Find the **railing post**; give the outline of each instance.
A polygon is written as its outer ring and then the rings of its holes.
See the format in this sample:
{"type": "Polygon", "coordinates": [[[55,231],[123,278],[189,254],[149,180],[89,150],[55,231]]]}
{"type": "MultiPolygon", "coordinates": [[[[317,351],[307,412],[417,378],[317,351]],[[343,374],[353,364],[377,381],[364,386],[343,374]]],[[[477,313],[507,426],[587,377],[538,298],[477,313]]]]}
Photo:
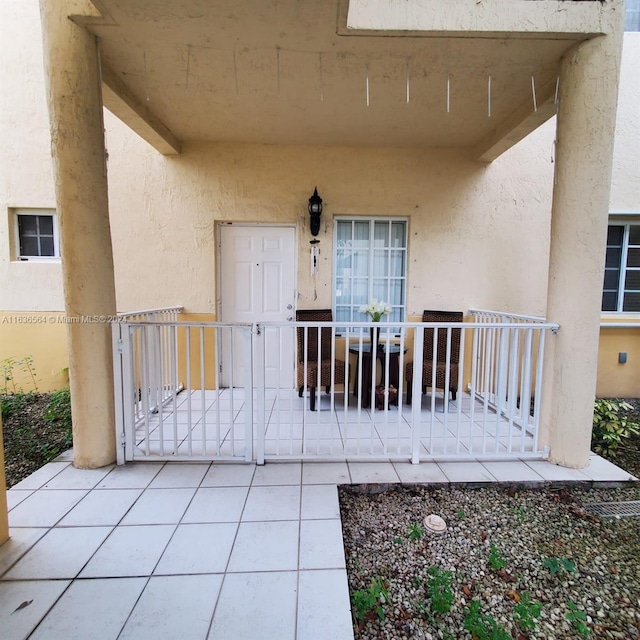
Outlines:
{"type": "Polygon", "coordinates": [[[534,442],[534,451],[538,451],[539,427],[539,423],[543,374],[544,364],[545,338],[547,330],[543,329],[539,330],[538,353],[536,367],[536,378],[534,396],[533,436],[534,442]]]}
{"type": "Polygon", "coordinates": [[[418,464],[420,461],[420,428],[422,393],[422,364],[424,349],[424,327],[415,327],[414,332],[413,365],[412,394],[412,403],[411,407],[412,415],[412,443],[411,460],[412,464],[418,464]]]}
{"type": "Polygon", "coordinates": [[[256,434],[256,461],[258,465],[264,465],[266,420],[265,413],[265,328],[257,323],[249,333],[249,344],[245,352],[247,356],[245,363],[245,369],[249,374],[249,382],[245,389],[247,411],[245,417],[245,441],[247,445],[245,460],[250,461],[253,456],[252,448],[253,440],[253,390],[254,380],[251,353],[255,351],[256,366],[255,371],[255,380],[257,407],[255,424],[256,434]],[[255,340],[255,345],[251,344],[255,340]]]}
{"type": "Polygon", "coordinates": [[[121,325],[117,322],[111,322],[112,336],[112,345],[114,380],[115,425],[116,435],[116,444],[117,464],[122,465],[126,462],[124,448],[126,440],[126,435],[124,425],[123,379],[122,373],[121,334],[121,325]]]}
{"type": "Polygon", "coordinates": [[[134,417],[137,389],[133,383],[132,370],[134,358],[131,349],[131,327],[125,323],[118,323],[121,372],[122,432],[124,439],[124,446],[118,446],[118,465],[134,459],[134,440],[135,422],[134,417]]]}

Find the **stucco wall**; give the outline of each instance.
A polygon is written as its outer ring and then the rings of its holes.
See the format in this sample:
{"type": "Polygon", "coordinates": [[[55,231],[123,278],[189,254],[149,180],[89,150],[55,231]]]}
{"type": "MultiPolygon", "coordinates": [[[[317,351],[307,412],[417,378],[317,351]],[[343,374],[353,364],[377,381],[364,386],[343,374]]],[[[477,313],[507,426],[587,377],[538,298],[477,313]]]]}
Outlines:
{"type": "MultiPolygon", "coordinates": [[[[626,33],[621,71],[621,81],[619,94],[610,208],[611,213],[635,214],[640,221],[640,116],[640,65],[640,33],[626,33]]],[[[605,397],[640,397],[640,329],[620,329],[602,328],[601,332],[598,365],[598,395],[605,397]],[[621,364],[618,360],[619,352],[627,352],[627,363],[621,364]]],[[[625,321],[640,322],[639,314],[611,314],[603,317],[603,321],[616,322],[625,321]]]]}
{"type": "Polygon", "coordinates": [[[427,307],[458,308],[487,307],[534,313],[544,311],[547,261],[549,202],[552,177],[551,151],[552,123],[534,133],[528,141],[488,167],[468,160],[462,152],[400,149],[352,149],[255,145],[188,144],[180,157],[162,157],[131,135],[113,117],[107,117],[111,209],[119,309],[162,305],[183,304],[188,312],[214,312],[216,307],[216,221],[242,221],[298,224],[299,234],[298,306],[330,305],[333,215],[407,216],[410,226],[408,312],[415,315],[427,307]],[[309,241],[307,200],[316,185],[325,202],[320,239],[319,299],[314,304],[308,266],[309,241]]]}
{"type": "Polygon", "coordinates": [[[49,127],[46,104],[38,3],[24,0],[3,0],[0,6],[0,128],[2,144],[0,144],[0,310],[14,310],[55,311],[64,309],[62,290],[61,266],[59,262],[19,262],[11,260],[10,240],[14,230],[10,207],[56,208],[50,149],[49,127]]]}
{"type": "Polygon", "coordinates": [[[614,168],[612,178],[611,203],[610,212],[634,212],[640,215],[640,67],[640,33],[625,33],[621,73],[614,152],[614,168]]]}

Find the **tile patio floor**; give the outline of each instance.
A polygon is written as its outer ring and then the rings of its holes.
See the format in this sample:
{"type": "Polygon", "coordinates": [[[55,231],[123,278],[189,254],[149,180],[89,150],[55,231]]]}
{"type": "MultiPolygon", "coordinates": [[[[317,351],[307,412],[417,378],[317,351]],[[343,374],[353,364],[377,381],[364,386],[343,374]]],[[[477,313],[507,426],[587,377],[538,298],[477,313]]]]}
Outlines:
{"type": "Polygon", "coordinates": [[[67,640],[163,639],[344,640],[353,638],[337,489],[338,484],[376,483],[595,482],[622,482],[632,477],[596,455],[588,468],[580,471],[558,467],[543,461],[393,463],[389,462],[273,463],[260,467],[250,464],[166,463],[148,462],[84,471],[71,467],[69,453],[39,470],[8,491],[11,539],[0,548],[0,636],[4,640],[36,639],[67,640]]]}
{"type": "MultiPolygon", "coordinates": [[[[411,458],[413,444],[412,407],[402,402],[385,410],[365,409],[352,394],[348,394],[346,407],[344,394],[338,391],[333,398],[321,391],[318,396],[319,411],[310,412],[308,398],[299,398],[296,390],[267,390],[264,401],[265,423],[265,457],[273,459],[289,456],[299,458],[304,455],[351,458],[411,458]]],[[[233,458],[242,459],[245,454],[245,389],[180,392],[174,402],[168,401],[161,412],[150,414],[147,419],[141,418],[135,432],[135,457],[150,455],[167,455],[233,458]]],[[[466,392],[460,392],[456,400],[444,401],[441,393],[424,395],[416,421],[418,447],[421,458],[452,456],[464,457],[497,456],[510,451],[525,455],[542,457],[542,453],[537,453],[531,429],[523,431],[511,415],[499,415],[466,392]]],[[[254,397],[254,412],[258,403],[254,397]]]]}

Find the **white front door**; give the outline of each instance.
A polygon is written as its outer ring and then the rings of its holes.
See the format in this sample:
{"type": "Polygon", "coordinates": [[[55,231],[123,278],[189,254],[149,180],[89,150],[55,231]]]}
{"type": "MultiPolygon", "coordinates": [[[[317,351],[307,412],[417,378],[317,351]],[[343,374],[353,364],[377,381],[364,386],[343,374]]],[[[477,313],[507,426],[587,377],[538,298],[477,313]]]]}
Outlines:
{"type": "MultiPolygon", "coordinates": [[[[291,227],[220,225],[220,261],[221,321],[228,323],[290,322],[294,318],[295,294],[295,229],[291,227]]],[[[294,329],[290,328],[268,328],[266,332],[265,377],[267,388],[294,388],[294,329]]],[[[234,341],[233,349],[223,349],[221,382],[223,386],[244,387],[246,381],[244,343],[239,334],[234,341]]]]}

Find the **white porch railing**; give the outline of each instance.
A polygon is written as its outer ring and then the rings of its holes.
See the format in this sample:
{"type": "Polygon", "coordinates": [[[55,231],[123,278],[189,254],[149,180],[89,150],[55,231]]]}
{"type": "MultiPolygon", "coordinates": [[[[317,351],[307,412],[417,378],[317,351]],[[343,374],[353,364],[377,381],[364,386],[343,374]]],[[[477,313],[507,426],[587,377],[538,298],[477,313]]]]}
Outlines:
{"type": "Polygon", "coordinates": [[[476,315],[472,323],[400,323],[392,328],[384,324],[308,322],[247,325],[140,320],[114,323],[114,346],[120,463],[134,459],[239,459],[261,463],[270,459],[406,459],[410,460],[515,457],[543,457],[538,441],[538,412],[542,385],[545,335],[559,326],[536,319],[493,317],[487,320],[476,315]],[[317,342],[298,363],[276,361],[283,340],[292,340],[298,330],[306,347],[317,342]],[[286,388],[271,388],[276,377],[265,373],[275,368],[292,371],[286,388]],[[425,383],[422,374],[425,335],[433,342],[433,356],[425,383]],[[369,335],[372,326],[379,328],[381,349],[371,356],[369,335]],[[220,385],[222,362],[231,367],[228,388],[220,385]],[[446,336],[445,361],[437,363],[437,343],[446,336]],[[459,363],[455,363],[455,344],[459,329],[459,363]],[[412,362],[413,377],[407,383],[407,365],[412,362]],[[407,385],[411,384],[411,403],[406,405],[407,385]],[[293,378],[300,369],[301,390],[293,378]],[[316,411],[311,408],[312,390],[316,396],[316,411]],[[324,376],[313,377],[313,370],[324,370],[324,376]],[[232,378],[237,367],[244,378],[232,378]],[[322,342],[331,341],[325,352],[322,342]]]}
{"type": "Polygon", "coordinates": [[[183,306],[141,310],[117,314],[119,322],[149,322],[156,323],[155,329],[144,334],[144,344],[140,333],[135,334],[132,339],[138,343],[133,345],[133,351],[145,355],[143,359],[136,359],[132,373],[133,379],[138,380],[146,373],[145,387],[138,385],[139,391],[134,403],[134,413],[137,419],[149,413],[156,413],[163,404],[169,400],[174,392],[178,390],[179,383],[171,374],[171,369],[168,365],[171,342],[171,337],[164,323],[177,322],[183,306]],[[145,371],[141,366],[144,359],[145,371]],[[148,391],[143,394],[143,388],[148,391]]]}
{"type": "Polygon", "coordinates": [[[509,418],[532,433],[537,435],[543,372],[544,349],[546,332],[537,331],[535,327],[548,326],[553,333],[557,332],[559,326],[546,323],[546,318],[485,310],[469,310],[472,317],[476,323],[498,323],[497,327],[479,327],[475,337],[477,342],[477,355],[474,359],[473,388],[477,398],[494,411],[500,406],[500,414],[509,418]]]}

